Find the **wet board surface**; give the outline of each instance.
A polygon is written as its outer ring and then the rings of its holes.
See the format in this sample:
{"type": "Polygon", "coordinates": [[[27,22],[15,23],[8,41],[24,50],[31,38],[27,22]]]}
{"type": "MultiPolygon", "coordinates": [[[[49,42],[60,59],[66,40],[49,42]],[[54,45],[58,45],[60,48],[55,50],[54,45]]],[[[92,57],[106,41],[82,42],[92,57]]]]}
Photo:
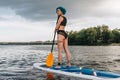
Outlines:
{"type": "Polygon", "coordinates": [[[48,72],[50,72],[64,75],[73,77],[77,77],[86,79],[99,80],[120,80],[120,74],[118,74],[110,72],[104,71],[95,70],[88,68],[84,68],[86,67],[82,68],[78,66],[73,66],[69,67],[64,65],[61,66],[61,68],[56,68],[56,66],[54,66],[50,68],[46,67],[46,64],[44,63],[34,63],[33,66],[34,68],[48,72]]]}

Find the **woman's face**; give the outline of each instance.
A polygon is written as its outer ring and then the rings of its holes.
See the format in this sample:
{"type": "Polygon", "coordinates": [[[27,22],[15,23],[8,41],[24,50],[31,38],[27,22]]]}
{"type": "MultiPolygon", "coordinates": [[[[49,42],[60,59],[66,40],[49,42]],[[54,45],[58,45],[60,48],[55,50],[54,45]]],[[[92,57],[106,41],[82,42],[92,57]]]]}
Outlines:
{"type": "Polygon", "coordinates": [[[58,15],[62,15],[62,11],[59,9],[57,9],[57,13],[58,15]]]}

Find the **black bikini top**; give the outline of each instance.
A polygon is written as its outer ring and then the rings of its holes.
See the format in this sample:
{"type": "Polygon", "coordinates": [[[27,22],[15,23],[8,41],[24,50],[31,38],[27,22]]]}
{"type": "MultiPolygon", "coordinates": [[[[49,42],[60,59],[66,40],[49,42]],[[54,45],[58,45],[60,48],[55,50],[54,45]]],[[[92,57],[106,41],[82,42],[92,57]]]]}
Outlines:
{"type": "MultiPolygon", "coordinates": [[[[62,16],[60,17],[63,17],[64,18],[60,25],[65,26],[66,26],[67,22],[67,21],[66,17],[62,16]]],[[[60,16],[59,17],[58,15],[57,21],[58,23],[58,20],[60,16]]]]}

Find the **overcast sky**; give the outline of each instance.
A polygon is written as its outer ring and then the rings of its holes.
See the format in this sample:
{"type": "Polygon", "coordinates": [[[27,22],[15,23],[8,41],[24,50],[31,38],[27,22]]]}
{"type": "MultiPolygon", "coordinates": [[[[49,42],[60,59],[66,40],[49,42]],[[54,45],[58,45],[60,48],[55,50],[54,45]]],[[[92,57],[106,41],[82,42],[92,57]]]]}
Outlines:
{"type": "Polygon", "coordinates": [[[67,13],[66,16],[68,19],[68,24],[66,28],[67,31],[74,30],[80,30],[84,28],[100,25],[104,24],[108,25],[112,29],[116,28],[120,28],[120,0],[0,0],[0,42],[11,42],[15,41],[19,42],[24,41],[39,41],[52,40],[53,36],[53,29],[54,31],[57,16],[56,13],[56,7],[61,6],[65,7],[67,9],[67,13]]]}

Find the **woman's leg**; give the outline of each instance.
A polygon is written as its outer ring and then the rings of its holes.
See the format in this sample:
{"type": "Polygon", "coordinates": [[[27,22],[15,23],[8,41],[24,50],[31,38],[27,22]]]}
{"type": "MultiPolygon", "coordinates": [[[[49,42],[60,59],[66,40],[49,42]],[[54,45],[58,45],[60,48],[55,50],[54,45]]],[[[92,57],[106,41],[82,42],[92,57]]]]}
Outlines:
{"type": "Polygon", "coordinates": [[[58,42],[58,63],[61,63],[62,61],[62,52],[63,44],[64,36],[59,34],[58,34],[57,38],[58,42]]]}
{"type": "Polygon", "coordinates": [[[70,59],[71,61],[71,55],[68,48],[68,38],[65,39],[63,44],[66,55],[68,63],[68,64],[66,65],[71,66],[70,59]]]}

